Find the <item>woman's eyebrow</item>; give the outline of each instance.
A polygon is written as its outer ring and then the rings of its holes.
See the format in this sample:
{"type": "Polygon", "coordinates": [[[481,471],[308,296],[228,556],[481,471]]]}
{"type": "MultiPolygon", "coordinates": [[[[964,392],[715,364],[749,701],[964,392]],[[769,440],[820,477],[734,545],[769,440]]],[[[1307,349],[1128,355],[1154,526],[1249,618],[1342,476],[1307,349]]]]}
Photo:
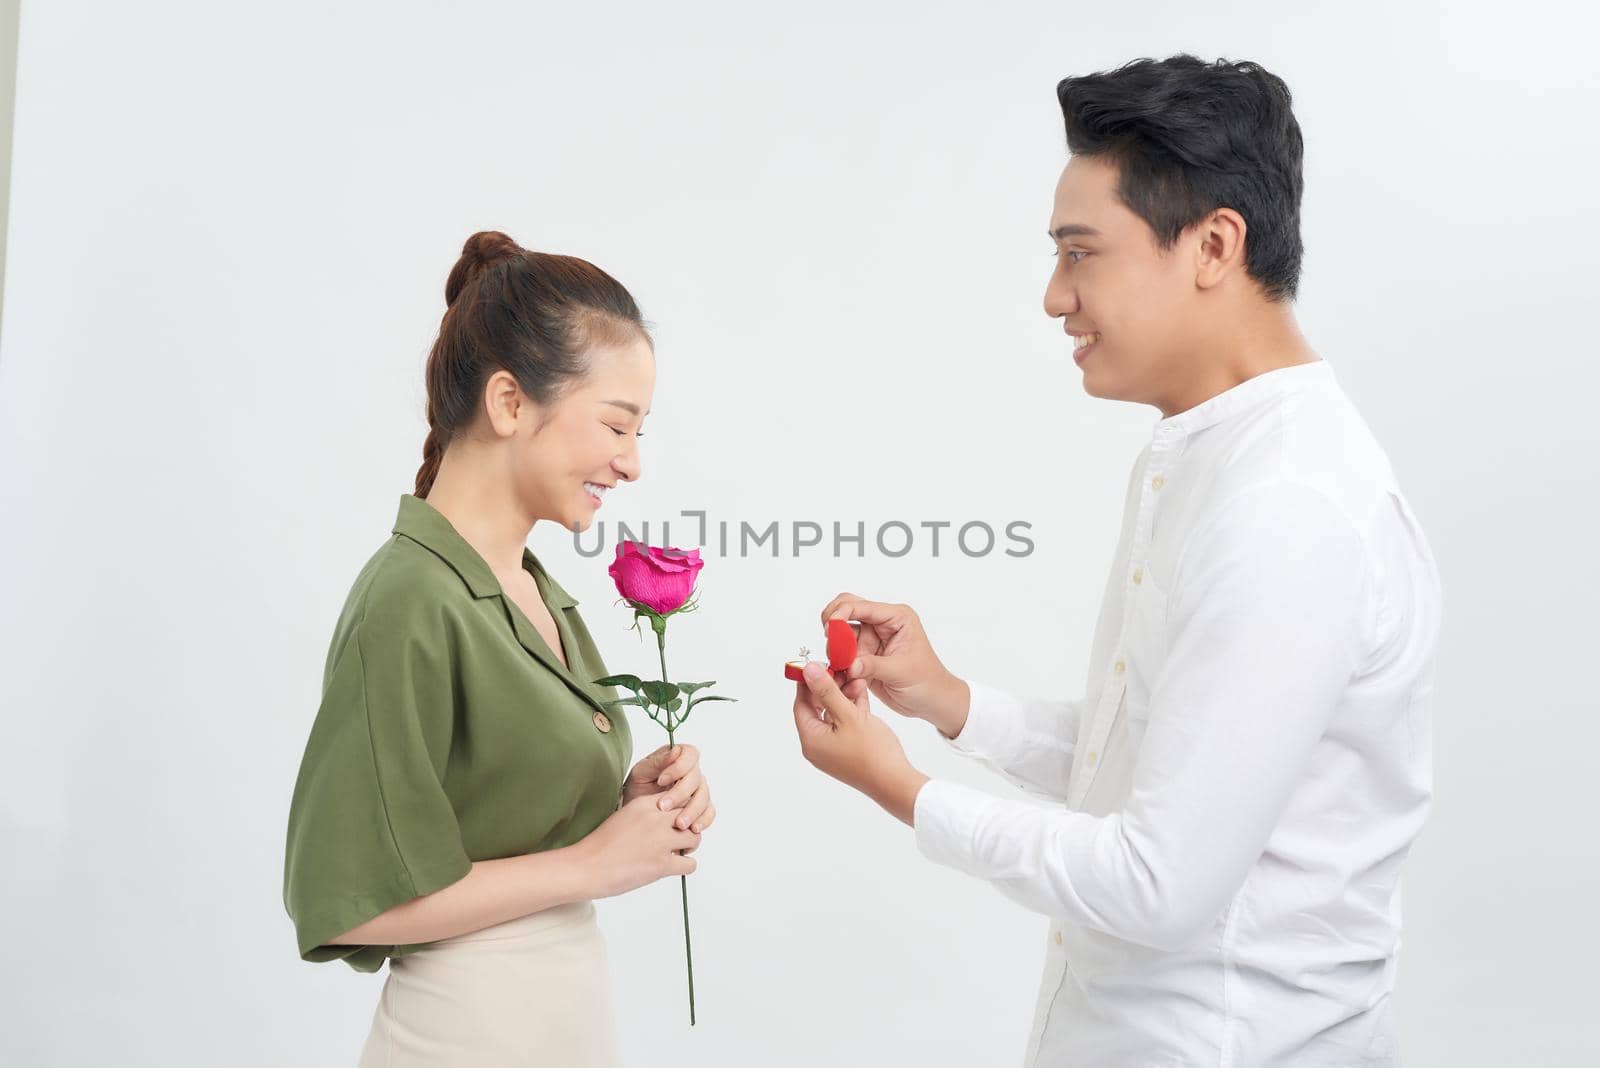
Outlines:
{"type": "MultiPolygon", "coordinates": [[[[631,402],[620,400],[609,400],[601,403],[614,405],[623,408],[636,416],[640,415],[640,411],[639,407],[631,402]]],[[[649,415],[648,410],[644,414],[649,415]]]]}

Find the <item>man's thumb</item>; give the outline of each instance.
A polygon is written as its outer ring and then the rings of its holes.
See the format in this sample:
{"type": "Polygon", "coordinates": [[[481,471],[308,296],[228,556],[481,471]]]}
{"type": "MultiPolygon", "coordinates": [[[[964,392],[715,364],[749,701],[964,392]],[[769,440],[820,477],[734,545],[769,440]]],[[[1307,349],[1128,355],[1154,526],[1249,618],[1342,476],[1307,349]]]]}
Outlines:
{"type": "Polygon", "coordinates": [[[884,658],[875,654],[859,654],[850,666],[848,673],[848,679],[873,679],[879,677],[884,666],[884,658]]]}

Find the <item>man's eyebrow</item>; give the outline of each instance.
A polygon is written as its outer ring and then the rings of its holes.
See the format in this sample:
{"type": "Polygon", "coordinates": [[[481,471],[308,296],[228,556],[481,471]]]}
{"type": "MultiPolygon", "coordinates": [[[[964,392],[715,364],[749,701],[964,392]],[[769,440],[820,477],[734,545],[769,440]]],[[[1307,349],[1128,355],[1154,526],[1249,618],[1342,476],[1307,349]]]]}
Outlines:
{"type": "MultiPolygon", "coordinates": [[[[631,402],[620,400],[610,400],[602,402],[623,408],[636,416],[640,415],[640,411],[639,407],[631,402]]],[[[648,411],[643,414],[649,415],[648,411]]]]}
{"type": "Polygon", "coordinates": [[[1092,227],[1082,224],[1065,224],[1047,232],[1048,236],[1058,242],[1069,237],[1078,236],[1085,236],[1096,237],[1101,236],[1100,231],[1092,227]]]}

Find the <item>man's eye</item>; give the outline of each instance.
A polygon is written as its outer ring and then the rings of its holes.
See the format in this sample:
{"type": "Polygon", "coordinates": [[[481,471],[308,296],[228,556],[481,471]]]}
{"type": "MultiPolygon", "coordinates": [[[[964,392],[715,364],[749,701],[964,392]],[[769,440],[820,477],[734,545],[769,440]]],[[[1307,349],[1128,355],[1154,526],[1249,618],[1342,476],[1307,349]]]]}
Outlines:
{"type": "Polygon", "coordinates": [[[1067,254],[1071,262],[1076,263],[1081,261],[1081,258],[1087,255],[1087,253],[1081,250],[1068,250],[1067,254]]]}
{"type": "MultiPolygon", "coordinates": [[[[626,434],[626,431],[615,427],[611,427],[615,433],[621,436],[626,434]]],[[[641,431],[634,436],[641,438],[646,435],[641,431]]]]}

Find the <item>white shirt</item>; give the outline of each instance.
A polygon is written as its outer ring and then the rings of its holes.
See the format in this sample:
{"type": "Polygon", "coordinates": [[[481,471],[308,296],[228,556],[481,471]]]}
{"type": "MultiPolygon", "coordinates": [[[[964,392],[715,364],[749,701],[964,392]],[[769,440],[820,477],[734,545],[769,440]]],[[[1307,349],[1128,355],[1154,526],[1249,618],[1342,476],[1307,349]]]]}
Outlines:
{"type": "Polygon", "coordinates": [[[1431,553],[1382,450],[1323,360],[1262,373],[1183,413],[1160,420],[1132,470],[1122,532],[1097,625],[1084,699],[1024,697],[975,681],[967,721],[952,745],[995,769],[1039,800],[1004,800],[946,779],[925,783],[914,803],[915,842],[927,858],[992,882],[1004,895],[1053,919],[1025,1066],[1393,1065],[1399,1060],[1390,1008],[1400,938],[1400,868],[1429,811],[1432,788],[1429,702],[1440,617],[1439,579],[1431,553]]]}

